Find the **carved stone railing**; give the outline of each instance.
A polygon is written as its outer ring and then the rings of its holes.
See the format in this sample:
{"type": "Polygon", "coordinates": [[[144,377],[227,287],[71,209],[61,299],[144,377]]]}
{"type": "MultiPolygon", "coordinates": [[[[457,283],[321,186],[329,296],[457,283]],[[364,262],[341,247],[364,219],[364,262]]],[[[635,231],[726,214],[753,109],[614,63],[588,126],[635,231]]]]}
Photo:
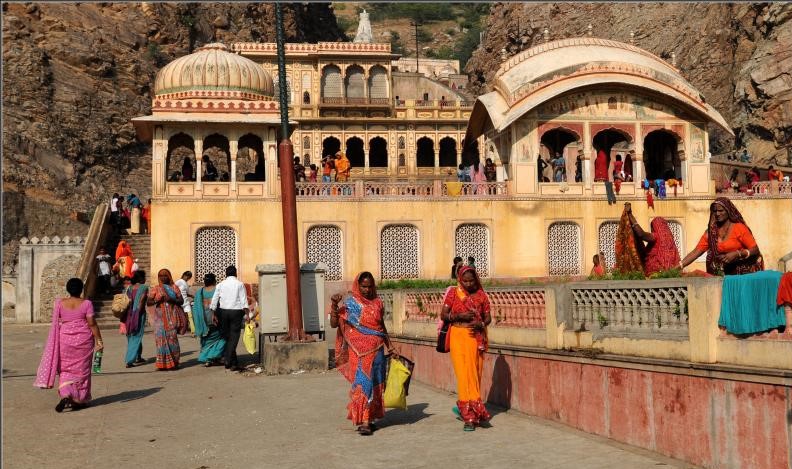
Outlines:
{"type": "MultiPolygon", "coordinates": [[[[493,327],[513,327],[535,329],[543,329],[546,324],[546,314],[545,291],[543,287],[516,287],[507,289],[496,288],[487,290],[490,303],[493,327]]],[[[425,322],[433,322],[437,320],[442,309],[445,290],[434,290],[432,291],[409,291],[405,292],[404,306],[406,319],[410,321],[425,322]]]]}
{"type": "Polygon", "coordinates": [[[792,182],[778,182],[778,192],[774,191],[772,185],[771,181],[761,181],[752,184],[752,189],[755,196],[790,195],[792,195],[792,182]]]}
{"type": "Polygon", "coordinates": [[[359,196],[356,190],[356,183],[352,182],[341,183],[336,182],[332,183],[296,183],[296,196],[300,199],[319,199],[332,198],[336,199],[340,198],[345,199],[359,196]]]}
{"type": "Polygon", "coordinates": [[[508,196],[508,186],[506,182],[494,182],[474,183],[447,183],[443,185],[442,192],[444,196],[455,197],[504,197],[508,196]],[[457,195],[455,188],[460,188],[457,195]]]}
{"type": "Polygon", "coordinates": [[[390,107],[392,102],[390,98],[380,98],[358,97],[321,97],[320,103],[324,105],[356,106],[367,106],[390,107]]]}
{"type": "Polygon", "coordinates": [[[688,290],[684,279],[667,280],[600,282],[589,282],[573,283],[569,285],[571,297],[570,304],[573,329],[578,330],[590,330],[596,335],[669,335],[688,336],[688,311],[687,306],[688,290]]]}
{"type": "Polygon", "coordinates": [[[409,183],[411,182],[388,182],[366,181],[364,189],[364,194],[368,196],[382,196],[405,197],[430,197],[435,195],[435,186],[433,181],[419,182],[409,183]]]}

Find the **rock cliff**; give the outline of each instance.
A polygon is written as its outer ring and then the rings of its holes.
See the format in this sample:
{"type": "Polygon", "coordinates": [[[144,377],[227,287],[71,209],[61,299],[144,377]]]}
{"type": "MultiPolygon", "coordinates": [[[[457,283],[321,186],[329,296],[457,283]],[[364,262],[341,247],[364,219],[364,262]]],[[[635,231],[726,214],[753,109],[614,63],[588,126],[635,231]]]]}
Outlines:
{"type": "MultiPolygon", "coordinates": [[[[97,202],[109,199],[113,192],[146,196],[150,191],[150,147],[137,141],[130,118],[150,113],[153,80],[159,68],[203,44],[214,41],[275,41],[274,4],[144,3],[17,4],[3,3],[3,203],[4,221],[3,240],[6,262],[15,258],[15,240],[27,235],[84,235],[97,202]]],[[[304,42],[345,40],[328,4],[291,4],[283,6],[287,41],[304,42]]]]}
{"type": "Polygon", "coordinates": [[[543,42],[543,28],[548,28],[551,39],[586,35],[588,25],[593,24],[593,36],[629,42],[633,31],[635,44],[669,61],[673,52],[681,72],[729,122],[737,137],[733,139],[724,132],[712,129],[712,152],[716,154],[745,146],[761,162],[781,164],[792,158],[792,4],[788,3],[618,3],[498,3],[491,7],[484,41],[468,63],[466,70],[471,77],[472,88],[480,94],[489,90],[488,86],[501,61],[502,48],[510,56],[543,42]]]}

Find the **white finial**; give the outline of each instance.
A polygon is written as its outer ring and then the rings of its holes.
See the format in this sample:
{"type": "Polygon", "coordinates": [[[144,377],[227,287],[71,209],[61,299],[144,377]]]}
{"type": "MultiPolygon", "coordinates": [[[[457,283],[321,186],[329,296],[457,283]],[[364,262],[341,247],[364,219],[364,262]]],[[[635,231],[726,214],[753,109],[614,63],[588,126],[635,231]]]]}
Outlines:
{"type": "Polygon", "coordinates": [[[508,54],[506,49],[504,47],[500,52],[502,61],[506,61],[508,58],[508,54]]]}
{"type": "Polygon", "coordinates": [[[629,42],[634,45],[635,43],[635,35],[634,31],[630,31],[630,38],[629,42]]]}
{"type": "Polygon", "coordinates": [[[360,18],[357,32],[355,37],[353,41],[355,43],[373,43],[373,36],[369,19],[369,15],[364,9],[360,14],[360,18]]]}
{"type": "Polygon", "coordinates": [[[671,63],[675,68],[676,66],[676,56],[675,52],[672,51],[671,54],[671,63]]]}
{"type": "Polygon", "coordinates": [[[587,27],[587,36],[591,37],[592,35],[593,37],[593,26],[590,22],[587,27]]]}
{"type": "Polygon", "coordinates": [[[548,42],[550,37],[550,33],[548,28],[546,26],[543,31],[544,42],[548,42]]]}

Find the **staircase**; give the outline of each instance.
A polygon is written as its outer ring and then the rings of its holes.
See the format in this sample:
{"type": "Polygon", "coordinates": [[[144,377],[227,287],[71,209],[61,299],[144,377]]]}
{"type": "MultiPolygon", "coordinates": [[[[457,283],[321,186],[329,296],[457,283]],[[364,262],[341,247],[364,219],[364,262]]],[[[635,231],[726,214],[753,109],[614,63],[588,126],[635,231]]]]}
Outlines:
{"type": "MultiPolygon", "coordinates": [[[[111,235],[108,240],[106,248],[109,254],[113,257],[117,246],[121,239],[126,240],[130,245],[134,259],[137,259],[137,263],[140,269],[146,272],[146,283],[149,284],[156,281],[150,269],[151,262],[150,251],[150,234],[134,234],[132,235],[111,235]]],[[[94,297],[93,302],[97,323],[101,329],[118,329],[119,321],[112,315],[111,306],[114,294],[122,292],[121,284],[108,294],[101,292],[97,292],[94,297]]]]}

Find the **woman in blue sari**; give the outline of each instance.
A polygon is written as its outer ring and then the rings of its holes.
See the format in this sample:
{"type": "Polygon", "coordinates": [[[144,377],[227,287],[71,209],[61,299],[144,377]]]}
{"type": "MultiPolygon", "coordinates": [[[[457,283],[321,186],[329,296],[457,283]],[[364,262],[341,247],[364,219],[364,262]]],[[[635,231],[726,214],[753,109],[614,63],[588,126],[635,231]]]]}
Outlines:
{"type": "Polygon", "coordinates": [[[209,273],[204,276],[204,287],[200,288],[196,293],[193,308],[193,317],[195,329],[195,334],[200,338],[201,348],[198,361],[204,363],[206,367],[214,366],[219,364],[224,352],[225,342],[219,329],[216,324],[213,312],[209,308],[214,292],[216,284],[216,277],[214,273],[209,273]]]}
{"type": "Polygon", "coordinates": [[[149,289],[145,282],[145,272],[142,270],[137,270],[132,277],[132,285],[127,289],[126,293],[130,300],[127,311],[121,320],[125,324],[127,340],[127,348],[125,360],[126,368],[130,368],[137,365],[144,364],[145,360],[142,357],[142,341],[145,329],[147,315],[146,314],[146,300],[149,289]]]}

